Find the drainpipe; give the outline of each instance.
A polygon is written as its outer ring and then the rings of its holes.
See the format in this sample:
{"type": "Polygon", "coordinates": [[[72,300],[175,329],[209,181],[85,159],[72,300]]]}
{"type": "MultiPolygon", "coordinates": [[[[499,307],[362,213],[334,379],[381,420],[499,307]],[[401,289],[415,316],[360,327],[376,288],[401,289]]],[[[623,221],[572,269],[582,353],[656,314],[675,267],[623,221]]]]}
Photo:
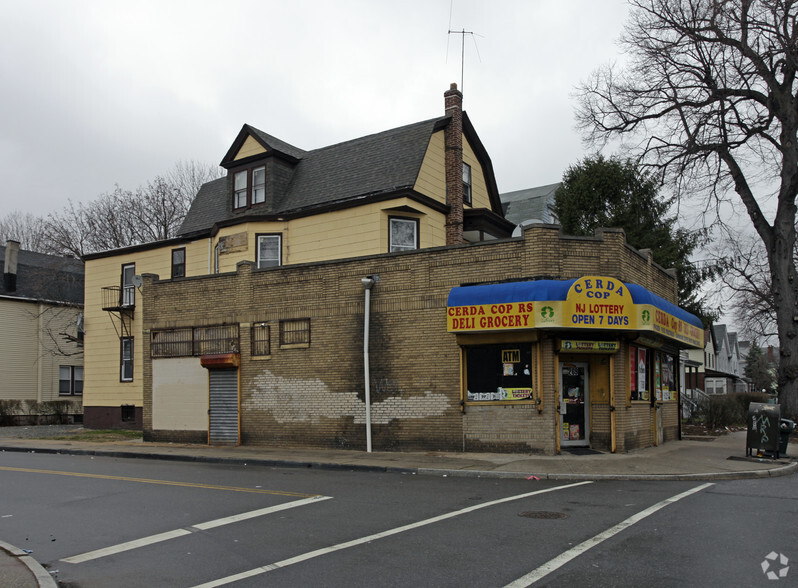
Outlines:
{"type": "Polygon", "coordinates": [[[369,366],[369,335],[370,313],[370,297],[371,289],[378,280],[378,276],[368,276],[361,279],[365,293],[364,316],[364,371],[365,393],[366,436],[367,452],[372,452],[371,421],[370,379],[369,366]]]}

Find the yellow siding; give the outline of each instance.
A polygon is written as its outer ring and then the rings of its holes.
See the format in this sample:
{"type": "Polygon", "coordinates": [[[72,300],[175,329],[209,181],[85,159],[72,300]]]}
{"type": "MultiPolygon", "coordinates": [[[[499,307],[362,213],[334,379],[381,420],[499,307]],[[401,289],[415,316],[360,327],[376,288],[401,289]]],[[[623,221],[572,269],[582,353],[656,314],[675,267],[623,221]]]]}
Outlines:
{"type": "MultiPolygon", "coordinates": [[[[84,301],[85,331],[84,406],[119,406],[123,404],[142,406],[142,298],[137,290],[133,318],[129,323],[129,336],[134,336],[134,374],[132,382],[120,382],[121,355],[119,337],[124,335],[117,313],[110,313],[102,310],[102,287],[121,285],[121,268],[124,264],[135,263],[135,274],[152,273],[166,279],[171,276],[171,253],[173,245],[155,249],[121,254],[113,257],[89,260],[85,263],[85,286],[84,301]]],[[[206,248],[208,240],[202,240],[206,248]]]]}
{"type": "Polygon", "coordinates": [[[444,131],[438,131],[431,136],[421,168],[414,187],[415,190],[440,202],[446,203],[445,156],[444,131]]]}
{"type": "Polygon", "coordinates": [[[237,160],[245,158],[254,155],[262,153],[266,151],[253,137],[249,136],[239,150],[234,159],[237,160]]]}
{"type": "Polygon", "coordinates": [[[433,247],[445,244],[444,215],[429,209],[407,198],[398,198],[387,202],[372,203],[358,207],[281,222],[244,223],[223,229],[214,237],[213,248],[220,239],[243,233],[247,233],[247,244],[242,247],[236,247],[231,252],[219,254],[220,272],[232,272],[240,261],[256,261],[257,234],[278,233],[282,235],[282,260],[284,265],[330,260],[388,252],[388,215],[394,215],[420,218],[420,247],[433,247]],[[398,212],[390,209],[407,205],[420,213],[398,212]]]}
{"type": "Polygon", "coordinates": [[[492,209],[484,173],[480,163],[467,140],[463,136],[463,162],[471,166],[472,180],[472,208],[483,208],[492,209]]]}
{"type": "Polygon", "coordinates": [[[3,327],[3,335],[0,339],[0,365],[2,369],[2,378],[0,378],[0,399],[37,400],[37,383],[38,379],[37,358],[38,352],[37,345],[38,337],[37,333],[36,304],[4,300],[0,300],[0,323],[3,327]]]}
{"type": "MultiPolygon", "coordinates": [[[[213,251],[211,246],[211,239],[206,238],[185,244],[186,252],[186,276],[192,276],[205,275],[213,272],[212,259],[213,251]]],[[[171,275],[171,267],[169,273],[160,277],[166,278],[171,275]]]]}
{"type": "MultiPolygon", "coordinates": [[[[10,300],[0,300],[0,322],[6,335],[0,339],[0,399],[12,399],[38,401],[59,400],[59,366],[82,366],[83,358],[78,345],[65,340],[61,333],[76,333],[75,325],[80,309],[73,307],[48,305],[10,300]]],[[[80,397],[63,396],[64,399],[75,399],[80,397]]]]}

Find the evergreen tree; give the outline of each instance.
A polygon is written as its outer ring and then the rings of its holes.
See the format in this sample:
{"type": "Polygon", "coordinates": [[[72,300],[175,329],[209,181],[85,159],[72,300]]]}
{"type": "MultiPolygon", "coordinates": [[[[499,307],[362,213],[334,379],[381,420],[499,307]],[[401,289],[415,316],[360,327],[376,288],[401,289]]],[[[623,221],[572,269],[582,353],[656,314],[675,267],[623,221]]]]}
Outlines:
{"type": "Polygon", "coordinates": [[[752,381],[752,389],[757,392],[764,391],[771,394],[776,392],[776,379],[775,366],[770,365],[765,354],[756,341],[753,341],[746,357],[746,362],[744,371],[744,375],[752,381]]]}
{"type": "Polygon", "coordinates": [[[655,262],[666,268],[675,268],[677,272],[679,305],[702,319],[707,326],[718,315],[705,308],[700,293],[700,285],[709,277],[709,270],[699,270],[688,259],[700,242],[700,234],[676,227],[676,217],[669,213],[673,200],[659,197],[657,180],[642,170],[632,161],[615,158],[606,159],[600,155],[588,157],[569,167],[564,174],[561,187],[556,191],[554,208],[565,233],[588,236],[601,227],[624,229],[628,243],[637,249],[651,249],[655,262]]]}

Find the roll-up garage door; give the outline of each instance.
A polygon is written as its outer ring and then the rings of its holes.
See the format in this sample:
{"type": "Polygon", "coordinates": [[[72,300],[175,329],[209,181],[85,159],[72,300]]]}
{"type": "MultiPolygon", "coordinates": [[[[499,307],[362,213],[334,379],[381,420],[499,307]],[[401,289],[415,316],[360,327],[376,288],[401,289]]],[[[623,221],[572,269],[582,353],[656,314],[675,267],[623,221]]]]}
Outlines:
{"type": "Polygon", "coordinates": [[[228,444],[237,445],[239,441],[238,390],[238,370],[232,370],[210,369],[209,374],[209,384],[210,392],[209,405],[210,409],[209,430],[209,444],[228,444]]]}

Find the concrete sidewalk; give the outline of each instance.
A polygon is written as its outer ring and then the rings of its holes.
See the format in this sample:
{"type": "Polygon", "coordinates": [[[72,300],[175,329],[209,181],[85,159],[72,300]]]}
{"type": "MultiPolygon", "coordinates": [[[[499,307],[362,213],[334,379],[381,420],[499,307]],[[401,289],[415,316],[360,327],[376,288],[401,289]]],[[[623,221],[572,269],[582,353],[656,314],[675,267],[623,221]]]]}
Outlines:
{"type": "MultiPolygon", "coordinates": [[[[217,463],[244,464],[249,466],[292,467],[383,472],[409,472],[428,475],[565,480],[718,480],[789,475],[798,470],[798,463],[792,455],[798,455],[798,444],[790,445],[789,458],[745,458],[746,431],[740,431],[710,440],[683,440],[622,454],[594,453],[580,456],[565,452],[558,456],[547,456],[520,454],[430,452],[375,452],[323,449],[288,449],[250,446],[230,447],[130,441],[105,443],[65,440],[0,438],[0,451],[100,456],[217,463]]],[[[16,587],[56,586],[50,577],[31,557],[0,542],[0,585],[16,587]]]]}

